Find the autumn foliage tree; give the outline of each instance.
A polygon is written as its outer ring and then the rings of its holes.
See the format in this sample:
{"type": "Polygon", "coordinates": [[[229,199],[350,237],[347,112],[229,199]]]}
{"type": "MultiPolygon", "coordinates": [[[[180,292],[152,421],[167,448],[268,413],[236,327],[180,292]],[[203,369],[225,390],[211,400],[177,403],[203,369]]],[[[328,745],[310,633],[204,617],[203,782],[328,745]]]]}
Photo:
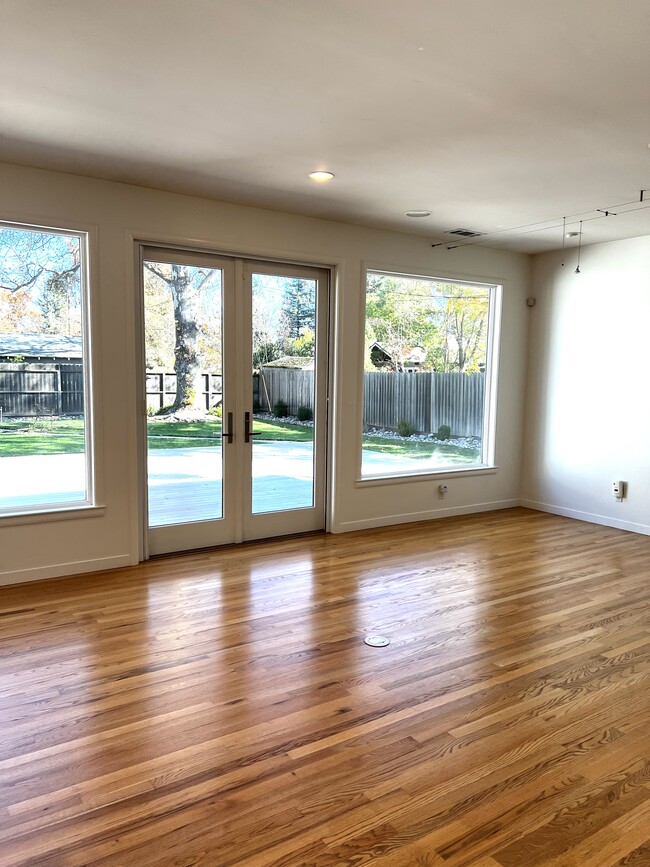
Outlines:
{"type": "Polygon", "coordinates": [[[33,309],[29,290],[20,289],[13,292],[3,287],[0,291],[0,333],[8,334],[13,333],[22,333],[29,334],[40,333],[42,326],[42,317],[40,311],[33,309]]]}
{"type": "Polygon", "coordinates": [[[81,253],[79,237],[25,229],[3,228],[0,232],[0,330],[5,333],[26,334],[50,333],[81,334],[81,302],[80,281],[81,253]]]}

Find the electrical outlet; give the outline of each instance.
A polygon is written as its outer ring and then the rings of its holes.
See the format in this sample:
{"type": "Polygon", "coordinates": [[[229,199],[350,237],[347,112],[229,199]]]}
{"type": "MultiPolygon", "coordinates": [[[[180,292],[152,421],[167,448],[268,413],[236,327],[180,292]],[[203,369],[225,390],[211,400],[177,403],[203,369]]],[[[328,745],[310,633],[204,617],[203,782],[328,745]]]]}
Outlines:
{"type": "Polygon", "coordinates": [[[448,492],[448,486],[445,484],[440,484],[438,488],[439,496],[440,498],[444,498],[448,492]]]}
{"type": "Polygon", "coordinates": [[[618,480],[620,481],[612,481],[612,491],[613,495],[616,499],[620,501],[624,498],[626,491],[626,482],[618,480]]]}

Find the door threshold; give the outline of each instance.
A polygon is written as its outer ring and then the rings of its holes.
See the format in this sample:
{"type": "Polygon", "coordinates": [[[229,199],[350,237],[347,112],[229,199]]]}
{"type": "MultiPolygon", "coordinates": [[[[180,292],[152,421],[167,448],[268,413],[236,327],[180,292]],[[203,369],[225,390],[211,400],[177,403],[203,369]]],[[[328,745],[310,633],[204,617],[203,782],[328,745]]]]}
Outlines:
{"type": "Polygon", "coordinates": [[[329,533],[323,529],[321,530],[314,530],[298,533],[266,537],[258,539],[244,541],[239,543],[227,543],[220,545],[201,547],[157,554],[153,554],[146,560],[141,562],[149,562],[153,560],[166,559],[187,555],[206,553],[213,551],[226,551],[232,549],[241,549],[242,547],[282,541],[289,541],[304,538],[323,536],[329,533]]]}

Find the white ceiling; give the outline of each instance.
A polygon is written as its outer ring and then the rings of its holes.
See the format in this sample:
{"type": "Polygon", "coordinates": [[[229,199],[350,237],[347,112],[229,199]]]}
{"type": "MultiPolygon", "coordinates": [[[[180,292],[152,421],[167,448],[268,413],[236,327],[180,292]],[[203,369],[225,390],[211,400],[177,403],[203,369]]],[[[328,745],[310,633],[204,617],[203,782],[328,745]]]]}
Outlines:
{"type": "MultiPolygon", "coordinates": [[[[558,219],[565,215],[597,216],[593,210],[639,200],[639,190],[650,185],[650,0],[0,0],[0,159],[298,213],[425,234],[435,241],[457,227],[496,233],[486,243],[531,252],[562,245],[558,219]],[[316,185],[305,176],[314,168],[329,168],[337,177],[328,185],[316,185]],[[553,231],[526,233],[503,229],[549,220],[553,231]],[[431,209],[432,217],[416,220],[404,217],[404,210],[431,209]]],[[[650,234],[650,191],[646,209],[584,223],[583,243],[650,234]]]]}

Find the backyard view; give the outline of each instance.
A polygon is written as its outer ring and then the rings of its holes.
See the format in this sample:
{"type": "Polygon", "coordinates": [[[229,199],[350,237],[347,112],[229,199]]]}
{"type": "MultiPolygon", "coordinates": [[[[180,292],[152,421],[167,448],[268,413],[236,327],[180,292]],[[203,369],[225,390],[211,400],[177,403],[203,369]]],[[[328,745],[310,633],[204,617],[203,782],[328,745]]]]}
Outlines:
{"type": "Polygon", "coordinates": [[[487,366],[490,287],[438,281],[433,279],[376,272],[368,272],[366,294],[362,475],[368,476],[477,465],[484,460],[485,373],[487,366]],[[375,453],[378,449],[384,455],[380,460],[375,453]]]}
{"type": "Polygon", "coordinates": [[[84,316],[84,238],[77,234],[30,230],[6,226],[0,228],[0,510],[16,510],[61,505],[81,505],[87,501],[86,441],[85,425],[83,320],[84,316]]]}
{"type": "MultiPolygon", "coordinates": [[[[84,337],[85,296],[82,235],[6,227],[0,229],[0,510],[81,504],[89,499],[84,384],[86,375],[84,337]]],[[[488,353],[490,288],[372,272],[368,273],[366,303],[362,468],[364,477],[479,464],[483,459],[484,384],[488,353]]],[[[151,258],[144,261],[148,497],[150,526],[220,519],[223,515],[223,479],[224,339],[224,275],[220,267],[204,267],[151,258]]],[[[310,508],[314,502],[314,433],[316,330],[316,281],[307,278],[253,273],[251,280],[252,306],[252,513],[310,508]]]]}
{"type": "MultiPolygon", "coordinates": [[[[166,262],[144,261],[147,405],[149,414],[147,429],[149,525],[156,526],[218,519],[223,516],[223,438],[222,417],[224,405],[223,276],[221,269],[166,262]]],[[[252,442],[252,514],[312,507],[314,494],[313,363],[315,349],[316,285],[314,280],[264,274],[252,274],[252,344],[251,377],[254,430],[252,442]],[[274,391],[274,374],[289,369],[299,375],[303,367],[310,368],[310,382],[304,388],[280,395],[274,391]]]]}

